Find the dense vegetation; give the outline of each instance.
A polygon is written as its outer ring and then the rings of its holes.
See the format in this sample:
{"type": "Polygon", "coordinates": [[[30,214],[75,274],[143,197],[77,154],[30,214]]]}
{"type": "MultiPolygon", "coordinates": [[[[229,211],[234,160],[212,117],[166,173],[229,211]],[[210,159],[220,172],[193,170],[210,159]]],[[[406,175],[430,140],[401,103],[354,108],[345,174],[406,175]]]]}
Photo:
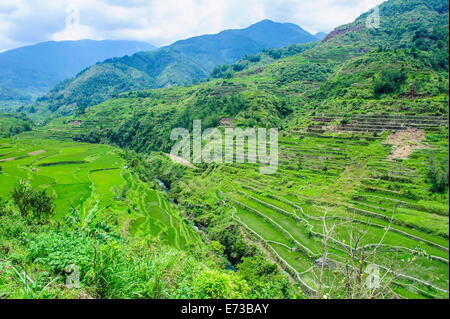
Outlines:
{"type": "Polygon", "coordinates": [[[0,113],[0,137],[9,137],[16,134],[26,131],[31,131],[33,124],[29,118],[24,114],[6,114],[0,113]]]}

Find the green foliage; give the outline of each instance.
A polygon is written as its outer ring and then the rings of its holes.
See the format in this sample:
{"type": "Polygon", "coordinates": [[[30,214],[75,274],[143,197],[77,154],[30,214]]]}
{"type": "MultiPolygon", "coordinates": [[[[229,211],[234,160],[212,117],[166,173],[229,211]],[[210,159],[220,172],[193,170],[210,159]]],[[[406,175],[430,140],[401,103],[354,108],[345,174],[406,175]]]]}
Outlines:
{"type": "Polygon", "coordinates": [[[195,259],[182,252],[169,247],[162,247],[156,251],[151,247],[141,244],[121,245],[111,242],[98,250],[94,263],[85,280],[87,285],[95,288],[95,294],[101,298],[136,298],[143,299],[174,298],[192,298],[192,289],[194,277],[201,272],[204,267],[195,259]]]}
{"type": "Polygon", "coordinates": [[[442,159],[439,163],[434,156],[429,161],[428,175],[428,179],[431,185],[430,191],[438,193],[442,193],[448,189],[449,183],[449,166],[448,159],[442,159]]]}
{"type": "Polygon", "coordinates": [[[18,208],[21,213],[23,217],[30,217],[40,221],[47,221],[54,213],[54,201],[53,197],[49,196],[46,190],[39,190],[37,191],[32,188],[25,182],[21,181],[12,189],[11,193],[11,197],[15,204],[18,208]]]}
{"type": "Polygon", "coordinates": [[[231,66],[227,65],[219,65],[214,68],[211,74],[211,77],[214,78],[221,78],[228,79],[233,77],[233,69],[231,66]]]}
{"type": "Polygon", "coordinates": [[[223,216],[210,216],[211,219],[208,231],[212,240],[219,242],[225,248],[223,252],[226,257],[228,261],[235,265],[239,264],[245,256],[246,257],[253,256],[256,251],[255,247],[248,244],[242,237],[240,233],[239,227],[233,223],[231,223],[223,216]]]}
{"type": "MultiPolygon", "coordinates": [[[[220,86],[213,88],[203,88],[185,93],[183,97],[187,100],[175,107],[168,107],[162,103],[145,111],[136,111],[119,121],[116,125],[105,128],[95,128],[84,130],[72,137],[76,141],[94,143],[111,143],[123,148],[131,149],[140,152],[147,152],[160,151],[168,153],[175,142],[170,140],[170,135],[173,128],[185,128],[191,131],[193,124],[193,120],[202,120],[202,128],[205,129],[218,126],[222,118],[236,118],[237,126],[280,127],[285,117],[292,113],[292,109],[284,99],[268,94],[260,94],[253,92],[239,93],[244,88],[224,81],[220,86]]],[[[103,107],[107,108],[111,105],[107,102],[98,109],[103,113],[103,107]]],[[[133,104],[139,101],[134,97],[126,102],[133,104]]],[[[108,111],[108,115],[115,115],[108,111]]],[[[151,97],[149,101],[155,101],[151,97]]]]}
{"type": "Polygon", "coordinates": [[[2,298],[21,299],[49,299],[57,297],[62,298],[76,297],[72,295],[72,296],[61,288],[62,284],[58,286],[54,284],[60,278],[52,276],[47,272],[33,272],[31,266],[23,267],[10,262],[1,260],[0,263],[0,294],[2,298]]]}
{"type": "Polygon", "coordinates": [[[142,181],[154,183],[157,179],[161,181],[170,188],[172,184],[183,176],[185,170],[183,166],[175,163],[167,156],[161,153],[152,153],[146,158],[143,156],[132,151],[122,152],[123,157],[134,171],[137,173],[142,181]]]}
{"type": "Polygon", "coordinates": [[[234,64],[220,65],[214,68],[211,74],[211,78],[216,78],[231,79],[238,72],[246,71],[250,74],[253,72],[259,73],[264,66],[268,65],[276,60],[287,57],[293,56],[312,48],[317,45],[316,41],[311,43],[304,43],[291,45],[287,47],[274,49],[265,49],[259,54],[245,57],[240,61],[234,64]]]}
{"type": "MultiPolygon", "coordinates": [[[[71,112],[78,106],[83,114],[53,121],[36,132],[54,138],[74,138],[79,141],[114,144],[127,150],[123,158],[127,161],[97,165],[103,169],[128,166],[117,174],[118,184],[128,191],[121,193],[120,202],[114,205],[112,185],[101,181],[114,175],[112,170],[98,177],[94,196],[107,204],[98,206],[98,211],[81,207],[71,211],[64,222],[69,229],[50,224],[37,235],[27,219],[7,209],[0,217],[0,252],[4,258],[28,271],[33,279],[37,271],[27,269],[32,262],[45,272],[61,274],[62,267],[73,260],[84,262],[82,286],[94,298],[290,298],[302,296],[290,281],[298,276],[312,288],[336,290],[330,297],[346,296],[339,273],[325,268],[323,282],[316,276],[317,264],[324,252],[322,237],[325,222],[338,242],[329,241],[329,258],[342,262],[346,259],[342,249],[353,242],[353,234],[364,234],[360,244],[367,248],[383,241],[383,249],[372,255],[376,264],[399,267],[399,273],[413,279],[405,283],[399,274],[391,286],[396,298],[408,296],[446,297],[448,274],[448,163],[442,159],[448,155],[448,130],[443,122],[448,114],[448,43],[448,5],[444,1],[396,0],[381,4],[382,24],[378,29],[364,28],[366,13],[349,25],[340,27],[319,44],[304,51],[298,47],[271,50],[216,69],[214,77],[224,77],[190,87],[140,91],[138,84],[155,85],[144,73],[162,74],[163,64],[146,62],[164,58],[171,63],[174,52],[139,56],[144,62],[140,66],[136,58],[114,60],[81,73],[80,89],[68,88],[74,82],[66,83],[55,94],[59,112],[71,112]],[[170,131],[177,127],[192,128],[192,119],[202,119],[204,127],[217,126],[222,118],[231,118],[235,126],[257,126],[288,128],[280,133],[280,162],[277,174],[263,177],[253,165],[206,165],[196,170],[181,168],[159,152],[168,152],[171,146],[170,131]],[[391,148],[386,145],[387,129],[408,126],[425,129],[427,147],[414,152],[406,159],[389,159],[391,148]],[[49,258],[51,251],[62,251],[66,240],[78,236],[84,244],[72,248],[76,253],[69,261],[55,254],[55,266],[49,258]],[[152,189],[156,178],[170,186],[169,196],[177,199],[176,210],[152,189]],[[121,87],[132,90],[84,111],[84,106],[104,99],[121,87]],[[183,243],[189,236],[212,243],[206,247],[183,243]],[[28,258],[30,240],[43,257],[28,258]],[[417,246],[427,252],[431,258],[416,257],[417,246]],[[142,68],[126,83],[130,68],[142,68]],[[82,126],[66,125],[76,119],[82,126]],[[277,267],[266,254],[277,259],[277,267]],[[437,156],[425,165],[430,154],[437,156]],[[68,101],[82,104],[67,106],[68,101]],[[62,243],[54,247],[46,242],[62,243]],[[225,266],[237,272],[224,271],[225,266]],[[259,240],[262,248],[252,243],[259,240]],[[289,272],[289,277],[278,266],[289,272]]],[[[9,297],[13,288],[27,286],[13,278],[13,272],[0,272],[9,297]]],[[[71,173],[78,178],[95,178],[96,169],[71,173]]],[[[4,170],[10,176],[19,164],[5,162],[4,170]]],[[[167,72],[160,80],[169,84],[174,75],[167,72]]],[[[81,160],[104,159],[98,152],[81,160]]],[[[191,71],[189,62],[183,60],[187,73],[191,71]]],[[[181,77],[180,84],[191,79],[181,77]]],[[[39,295],[39,285],[32,289],[39,295]]],[[[66,296],[58,291],[55,296],[66,296]]]]}
{"type": "Polygon", "coordinates": [[[223,255],[225,251],[225,246],[220,243],[221,242],[215,241],[211,241],[211,246],[214,251],[219,255],[223,255]]]}
{"type": "Polygon", "coordinates": [[[325,81],[332,71],[332,66],[326,64],[310,63],[294,63],[283,66],[276,71],[277,72],[276,76],[279,83],[284,84],[300,81],[322,82],[325,81]]]}
{"type": "Polygon", "coordinates": [[[22,113],[18,114],[8,114],[0,113],[0,137],[8,137],[24,132],[32,130],[32,122],[28,119],[26,115],[22,113]]]}
{"type": "MultiPolygon", "coordinates": [[[[242,60],[246,60],[250,62],[255,63],[261,61],[261,55],[254,55],[252,56],[243,57],[245,58],[242,60]]],[[[265,52],[265,50],[262,51],[265,52]]]]}
{"type": "Polygon", "coordinates": [[[108,219],[112,219],[113,216],[109,216],[109,218],[102,218],[100,215],[99,203],[97,202],[90,210],[84,202],[77,207],[71,207],[70,211],[64,218],[65,223],[71,228],[77,231],[79,231],[93,237],[104,240],[110,238],[115,238],[112,234],[112,228],[113,227],[109,226],[108,219]]]}
{"type": "Polygon", "coordinates": [[[173,183],[181,178],[184,174],[184,167],[178,164],[175,164],[171,159],[166,156],[162,154],[151,154],[146,160],[146,165],[149,169],[148,174],[161,181],[170,188],[173,183]]]}
{"type": "Polygon", "coordinates": [[[226,272],[208,271],[203,273],[196,278],[194,283],[193,294],[193,299],[243,299],[247,298],[249,291],[248,284],[236,274],[231,272],[226,272]]]}
{"type": "Polygon", "coordinates": [[[95,262],[88,275],[86,280],[88,284],[96,288],[96,294],[101,298],[154,298],[155,291],[159,288],[154,287],[155,283],[153,265],[151,261],[147,259],[138,259],[137,256],[126,256],[119,246],[112,243],[102,247],[95,258],[95,262]]]}
{"type": "Polygon", "coordinates": [[[31,262],[36,263],[50,270],[55,274],[63,274],[68,266],[74,265],[78,267],[81,271],[80,275],[84,275],[92,265],[95,251],[95,245],[94,241],[82,233],[69,231],[51,231],[38,236],[29,244],[29,258],[31,262]]]}
{"type": "Polygon", "coordinates": [[[389,70],[384,70],[379,73],[374,77],[374,81],[373,88],[374,94],[386,94],[398,92],[403,84],[406,82],[407,76],[406,72],[404,70],[400,70],[387,69],[389,70]]]}
{"type": "MultiPolygon", "coordinates": [[[[4,206],[0,210],[0,220],[2,226],[0,232],[0,247],[3,241],[8,241],[14,239],[22,241],[26,240],[25,238],[28,233],[32,231],[33,225],[29,223],[29,220],[25,219],[21,214],[17,213],[13,210],[12,211],[4,206]]],[[[4,200],[1,204],[7,204],[4,200]]]]}
{"type": "Polygon", "coordinates": [[[254,256],[250,257],[244,257],[242,261],[238,266],[238,274],[250,284],[250,291],[249,298],[264,299],[268,298],[273,299],[281,299],[293,297],[292,292],[292,288],[287,278],[280,273],[277,265],[270,262],[265,258],[261,256],[254,256]]]}

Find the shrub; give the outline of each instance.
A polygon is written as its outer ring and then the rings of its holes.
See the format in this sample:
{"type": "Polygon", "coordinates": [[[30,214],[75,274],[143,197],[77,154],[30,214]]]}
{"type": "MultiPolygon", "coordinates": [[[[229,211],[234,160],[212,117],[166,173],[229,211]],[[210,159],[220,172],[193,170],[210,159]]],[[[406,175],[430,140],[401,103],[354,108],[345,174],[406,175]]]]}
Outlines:
{"type": "Polygon", "coordinates": [[[239,72],[245,69],[246,67],[246,65],[242,64],[236,64],[232,66],[233,70],[233,71],[238,72],[239,72]]]}
{"type": "Polygon", "coordinates": [[[0,216],[4,215],[6,212],[6,206],[7,202],[0,197],[0,216]]]}
{"type": "Polygon", "coordinates": [[[223,273],[216,271],[205,271],[196,278],[193,291],[194,294],[193,299],[242,299],[247,297],[250,289],[246,281],[236,274],[232,272],[223,273]]]}
{"type": "Polygon", "coordinates": [[[8,212],[8,214],[2,214],[0,209],[0,239],[10,240],[11,239],[19,239],[22,235],[27,233],[31,229],[26,221],[20,214],[13,212],[8,212]]]}
{"type": "Polygon", "coordinates": [[[398,91],[402,85],[406,82],[407,76],[406,72],[402,69],[401,71],[392,69],[387,69],[389,70],[384,70],[376,75],[374,79],[373,90],[375,95],[394,93],[398,91]]]}
{"type": "Polygon", "coordinates": [[[430,160],[428,175],[428,179],[431,185],[430,191],[437,193],[443,193],[447,188],[449,184],[448,160],[443,160],[439,163],[434,156],[430,160]]]}
{"type": "Polygon", "coordinates": [[[68,266],[75,265],[79,268],[82,274],[84,273],[92,266],[94,258],[94,241],[89,237],[69,231],[52,231],[38,236],[29,244],[29,259],[33,262],[37,263],[49,269],[55,274],[63,274],[68,266]]]}
{"type": "Polygon", "coordinates": [[[279,298],[282,299],[291,298],[293,294],[290,288],[290,284],[288,278],[279,271],[277,265],[270,262],[265,258],[261,256],[255,256],[251,257],[244,257],[242,263],[237,266],[239,270],[238,274],[250,284],[250,298],[265,299],[275,299],[279,298]]]}

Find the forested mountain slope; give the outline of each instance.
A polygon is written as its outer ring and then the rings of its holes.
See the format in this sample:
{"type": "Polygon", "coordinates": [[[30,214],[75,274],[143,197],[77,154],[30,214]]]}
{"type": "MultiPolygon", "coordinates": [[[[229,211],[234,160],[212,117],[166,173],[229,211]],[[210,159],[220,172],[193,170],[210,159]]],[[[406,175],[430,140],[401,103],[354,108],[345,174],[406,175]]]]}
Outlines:
{"type": "Polygon", "coordinates": [[[0,53],[0,101],[23,100],[29,100],[37,96],[44,94],[57,83],[63,80],[74,76],[85,68],[109,58],[133,54],[139,51],[149,51],[155,49],[155,47],[145,42],[109,40],[105,41],[82,40],[77,41],[46,42],[19,48],[0,53]]]}
{"type": "Polygon", "coordinates": [[[187,85],[199,80],[207,78],[216,65],[235,62],[247,55],[251,55],[268,48],[279,48],[292,44],[318,41],[315,37],[294,24],[280,23],[264,20],[245,29],[229,30],[213,35],[204,35],[177,42],[167,47],[151,52],[140,52],[132,56],[111,59],[81,72],[76,78],[65,81],[59,84],[48,94],[39,100],[41,104],[53,111],[59,110],[60,113],[72,113],[90,106],[100,103],[118,93],[129,91],[178,85],[187,85]]]}
{"type": "Polygon", "coordinates": [[[218,79],[188,88],[173,88],[125,93],[98,106],[86,110],[86,114],[75,118],[91,123],[98,121],[102,123],[98,131],[93,124],[88,125],[97,142],[105,139],[141,151],[151,151],[169,147],[169,133],[172,128],[187,126],[192,118],[205,120],[206,125],[217,126],[221,118],[234,118],[236,125],[249,126],[254,125],[283,127],[287,129],[294,127],[312,112],[341,113],[357,113],[378,112],[443,115],[448,113],[448,55],[448,7],[445,1],[409,1],[393,0],[381,5],[381,25],[379,29],[366,29],[365,22],[368,14],[364,14],[353,23],[338,28],[323,42],[309,49],[303,45],[277,50],[272,50],[241,61],[234,65],[218,67],[213,74],[218,79]],[[417,24],[407,22],[418,20],[417,24]]]}

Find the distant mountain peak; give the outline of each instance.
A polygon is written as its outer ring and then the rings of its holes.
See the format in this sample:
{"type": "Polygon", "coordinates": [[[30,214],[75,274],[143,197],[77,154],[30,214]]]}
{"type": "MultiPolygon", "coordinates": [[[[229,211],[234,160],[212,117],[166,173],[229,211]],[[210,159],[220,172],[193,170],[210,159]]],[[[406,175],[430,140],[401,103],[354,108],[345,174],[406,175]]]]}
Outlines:
{"type": "Polygon", "coordinates": [[[314,35],[317,39],[322,40],[328,35],[328,33],[324,32],[318,32],[314,35]]]}
{"type": "Polygon", "coordinates": [[[264,19],[249,26],[248,28],[256,27],[261,26],[272,26],[270,27],[277,26],[293,26],[298,28],[302,30],[304,30],[302,27],[296,24],[289,22],[281,22],[275,21],[268,19],[264,19]]]}

